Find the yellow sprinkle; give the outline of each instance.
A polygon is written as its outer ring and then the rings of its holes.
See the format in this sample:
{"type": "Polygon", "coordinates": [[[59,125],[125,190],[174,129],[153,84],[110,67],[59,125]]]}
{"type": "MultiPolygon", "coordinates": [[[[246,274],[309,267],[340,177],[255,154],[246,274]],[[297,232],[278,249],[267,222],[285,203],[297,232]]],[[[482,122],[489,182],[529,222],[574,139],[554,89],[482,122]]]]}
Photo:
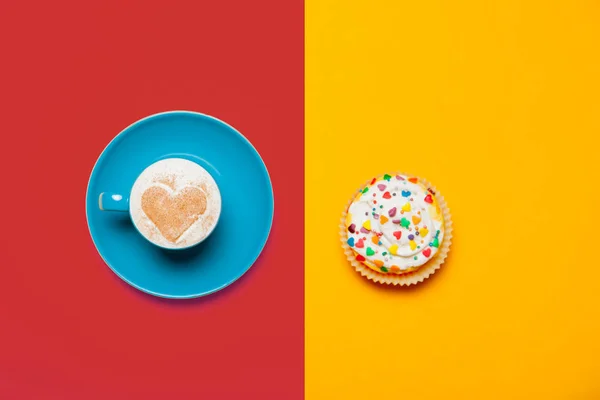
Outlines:
{"type": "Polygon", "coordinates": [[[396,255],[398,249],[398,245],[395,244],[389,247],[389,253],[393,255],[396,255]]]}
{"type": "Polygon", "coordinates": [[[363,227],[366,229],[370,231],[371,229],[371,224],[370,220],[367,220],[363,223],[363,227]]]}
{"type": "Polygon", "coordinates": [[[419,230],[419,234],[424,237],[429,233],[428,229],[424,227],[419,230]]]}
{"type": "Polygon", "coordinates": [[[407,212],[411,211],[411,207],[410,202],[407,202],[402,208],[403,211],[407,212]]]}
{"type": "Polygon", "coordinates": [[[409,243],[411,250],[415,250],[417,246],[416,242],[414,240],[410,240],[412,241],[409,241],[409,243]]]}

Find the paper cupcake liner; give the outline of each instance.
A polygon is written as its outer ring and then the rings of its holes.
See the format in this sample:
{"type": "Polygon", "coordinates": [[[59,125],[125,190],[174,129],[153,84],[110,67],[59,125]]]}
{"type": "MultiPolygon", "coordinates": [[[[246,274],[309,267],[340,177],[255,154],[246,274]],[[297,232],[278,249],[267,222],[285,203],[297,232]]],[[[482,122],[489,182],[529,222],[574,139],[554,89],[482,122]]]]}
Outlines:
{"type": "MultiPolygon", "coordinates": [[[[450,211],[443,196],[439,193],[437,189],[426,180],[421,178],[417,177],[419,181],[435,192],[436,199],[442,211],[444,222],[444,237],[440,248],[434,257],[416,270],[402,274],[388,274],[380,273],[372,269],[355,259],[355,253],[347,243],[348,236],[345,222],[348,210],[358,191],[370,183],[371,179],[365,182],[353,195],[347,204],[341,218],[340,227],[340,238],[345,255],[352,266],[357,271],[363,276],[372,281],[382,284],[405,286],[413,285],[422,282],[437,271],[444,262],[449,251],[452,240],[452,224],[450,211]]],[[[413,177],[414,175],[407,174],[400,172],[393,173],[413,177]]]]}

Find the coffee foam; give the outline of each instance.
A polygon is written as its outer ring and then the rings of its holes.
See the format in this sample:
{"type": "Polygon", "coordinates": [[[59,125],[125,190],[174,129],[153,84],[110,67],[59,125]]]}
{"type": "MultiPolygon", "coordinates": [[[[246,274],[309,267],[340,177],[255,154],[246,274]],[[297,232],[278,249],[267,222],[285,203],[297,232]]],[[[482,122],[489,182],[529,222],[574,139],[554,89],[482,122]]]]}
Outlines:
{"type": "Polygon", "coordinates": [[[159,161],[146,168],[134,183],[130,197],[130,211],[133,222],[142,235],[157,245],[167,248],[186,248],[201,241],[212,232],[219,218],[221,207],[221,199],[219,190],[213,178],[204,168],[193,162],[178,158],[171,158],[159,161]]]}

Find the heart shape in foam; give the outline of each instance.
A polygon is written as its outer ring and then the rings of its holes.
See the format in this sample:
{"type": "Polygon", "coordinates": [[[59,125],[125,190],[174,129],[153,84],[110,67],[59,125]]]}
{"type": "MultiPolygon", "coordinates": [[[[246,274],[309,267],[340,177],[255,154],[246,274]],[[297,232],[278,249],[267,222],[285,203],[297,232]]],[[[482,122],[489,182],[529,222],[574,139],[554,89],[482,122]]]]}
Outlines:
{"type": "Polygon", "coordinates": [[[172,243],[176,242],[198,219],[206,210],[207,206],[207,199],[205,193],[199,189],[192,187],[187,187],[176,193],[170,193],[161,187],[156,186],[152,186],[143,193],[141,201],[142,209],[147,216],[155,225],[163,236],[172,243]]]}

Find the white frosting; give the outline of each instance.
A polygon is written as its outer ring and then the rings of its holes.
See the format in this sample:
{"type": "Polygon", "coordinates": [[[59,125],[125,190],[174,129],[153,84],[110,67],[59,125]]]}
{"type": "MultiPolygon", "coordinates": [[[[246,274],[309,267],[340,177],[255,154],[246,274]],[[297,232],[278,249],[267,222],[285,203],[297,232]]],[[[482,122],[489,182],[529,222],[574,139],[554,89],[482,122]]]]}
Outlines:
{"type": "Polygon", "coordinates": [[[376,271],[398,273],[417,268],[433,258],[441,246],[443,240],[444,226],[442,214],[435,199],[435,194],[413,178],[399,175],[386,175],[375,180],[359,193],[349,208],[346,224],[348,231],[348,243],[357,255],[357,259],[376,271]]]}
{"type": "Polygon", "coordinates": [[[166,248],[185,248],[198,243],[206,238],[216,226],[221,212],[221,196],[216,183],[210,174],[202,167],[191,161],[179,158],[170,158],[156,162],[145,169],[134,183],[130,196],[130,213],[134,224],[141,234],[153,243],[166,248]],[[162,235],[160,230],[146,214],[142,206],[142,196],[150,187],[159,187],[165,190],[174,198],[185,188],[195,188],[201,190],[206,195],[206,209],[202,214],[193,216],[199,218],[178,237],[175,242],[171,242],[162,235]]]}

